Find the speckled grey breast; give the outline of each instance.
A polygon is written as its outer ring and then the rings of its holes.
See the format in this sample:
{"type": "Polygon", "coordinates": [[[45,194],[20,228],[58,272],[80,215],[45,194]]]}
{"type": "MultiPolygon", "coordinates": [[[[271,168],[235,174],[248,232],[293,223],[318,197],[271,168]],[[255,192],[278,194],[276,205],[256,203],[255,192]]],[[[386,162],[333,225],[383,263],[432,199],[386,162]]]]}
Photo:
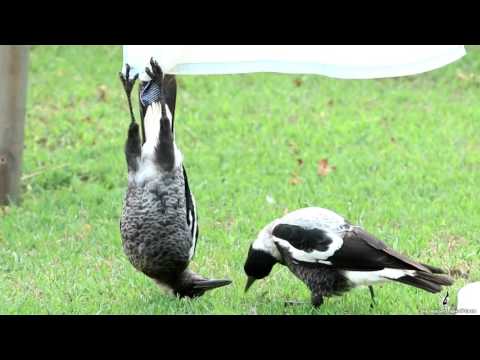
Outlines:
{"type": "Polygon", "coordinates": [[[286,250],[280,249],[284,263],[295,276],[303,282],[310,290],[314,297],[318,295],[327,297],[336,295],[340,295],[345,292],[350,290],[353,286],[337,269],[332,268],[328,265],[300,263],[294,260],[286,250]]]}
{"type": "Polygon", "coordinates": [[[152,277],[162,278],[164,274],[175,274],[181,272],[188,267],[189,250],[192,245],[192,239],[186,223],[186,212],[184,180],[182,170],[176,168],[174,171],[147,182],[142,186],[132,182],[129,186],[125,197],[123,211],[120,223],[120,227],[124,250],[131,263],[135,268],[152,277]]]}

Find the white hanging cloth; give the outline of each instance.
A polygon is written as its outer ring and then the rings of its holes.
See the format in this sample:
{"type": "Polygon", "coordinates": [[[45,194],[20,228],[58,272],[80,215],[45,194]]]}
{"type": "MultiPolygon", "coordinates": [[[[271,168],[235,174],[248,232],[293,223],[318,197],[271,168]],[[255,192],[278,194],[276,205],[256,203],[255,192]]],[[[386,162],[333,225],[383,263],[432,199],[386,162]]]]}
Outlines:
{"type": "Polygon", "coordinates": [[[463,57],[466,53],[464,45],[123,45],[123,72],[127,62],[132,68],[130,75],[140,74],[140,80],[150,80],[143,70],[148,66],[151,57],[155,58],[165,73],[183,75],[229,74],[263,72],[302,74],[315,74],[344,79],[368,79],[414,75],[442,67],[463,57]]]}

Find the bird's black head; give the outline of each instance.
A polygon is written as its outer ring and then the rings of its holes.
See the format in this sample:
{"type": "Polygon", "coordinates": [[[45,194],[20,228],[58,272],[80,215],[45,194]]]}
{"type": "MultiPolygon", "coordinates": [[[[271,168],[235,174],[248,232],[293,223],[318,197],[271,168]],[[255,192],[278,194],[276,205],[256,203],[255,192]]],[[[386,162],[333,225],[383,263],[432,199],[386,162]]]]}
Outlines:
{"type": "Polygon", "coordinates": [[[248,278],[245,293],[255,280],[262,279],[269,275],[273,267],[277,262],[275,257],[263,250],[255,249],[251,246],[250,247],[247,258],[244,266],[244,270],[248,278]]]}

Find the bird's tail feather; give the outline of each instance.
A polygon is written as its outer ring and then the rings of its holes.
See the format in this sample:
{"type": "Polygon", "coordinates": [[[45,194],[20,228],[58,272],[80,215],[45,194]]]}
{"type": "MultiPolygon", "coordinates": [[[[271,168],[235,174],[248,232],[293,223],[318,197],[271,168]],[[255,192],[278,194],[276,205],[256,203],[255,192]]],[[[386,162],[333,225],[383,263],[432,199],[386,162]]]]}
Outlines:
{"type": "Polygon", "coordinates": [[[190,270],[187,270],[182,273],[175,287],[175,293],[181,297],[190,297],[192,298],[201,296],[207,291],[211,290],[231,284],[231,280],[225,279],[208,279],[190,270]]]}
{"type": "Polygon", "coordinates": [[[213,279],[211,280],[201,280],[194,283],[193,288],[195,289],[208,291],[209,290],[225,286],[231,284],[231,280],[223,279],[219,280],[217,279],[213,279]]]}
{"type": "Polygon", "coordinates": [[[406,275],[396,279],[394,279],[395,281],[419,288],[432,293],[437,293],[441,291],[443,286],[449,286],[453,284],[453,280],[449,277],[445,275],[436,273],[430,273],[421,271],[417,271],[412,275],[406,275]]]}

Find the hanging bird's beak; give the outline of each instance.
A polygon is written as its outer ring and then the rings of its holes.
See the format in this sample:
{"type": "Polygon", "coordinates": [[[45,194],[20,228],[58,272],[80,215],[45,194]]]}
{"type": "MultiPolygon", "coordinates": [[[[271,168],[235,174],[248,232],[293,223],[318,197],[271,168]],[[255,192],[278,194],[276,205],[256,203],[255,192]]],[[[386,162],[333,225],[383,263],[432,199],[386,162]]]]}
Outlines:
{"type": "Polygon", "coordinates": [[[246,293],[251,286],[256,280],[254,277],[249,276],[247,280],[247,281],[244,292],[246,293]]]}

